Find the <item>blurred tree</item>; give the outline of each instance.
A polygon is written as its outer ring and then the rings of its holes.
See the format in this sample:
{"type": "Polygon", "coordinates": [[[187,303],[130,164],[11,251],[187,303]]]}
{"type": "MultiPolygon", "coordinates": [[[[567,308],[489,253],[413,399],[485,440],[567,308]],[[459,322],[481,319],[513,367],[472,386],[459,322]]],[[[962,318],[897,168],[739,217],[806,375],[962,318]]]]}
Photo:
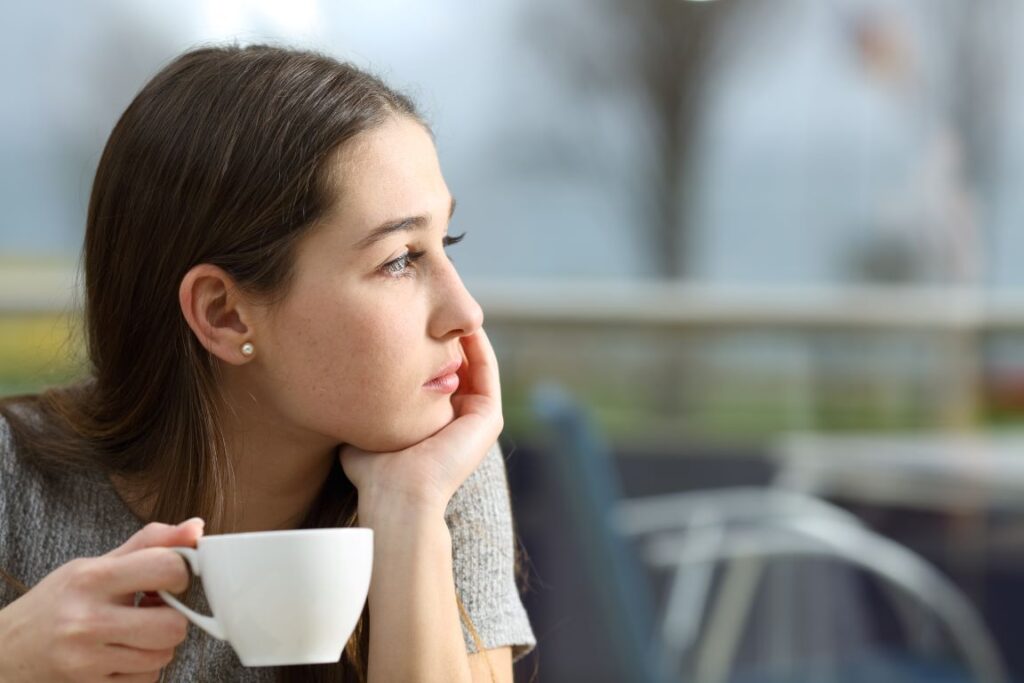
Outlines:
{"type": "Polygon", "coordinates": [[[715,37],[738,7],[747,4],[747,0],[720,0],[712,3],[686,0],[604,0],[598,2],[537,4],[529,22],[530,33],[548,55],[568,88],[584,98],[598,90],[607,95],[637,98],[642,105],[648,136],[648,164],[632,181],[650,230],[649,255],[653,273],[661,277],[677,279],[686,275],[690,229],[687,212],[691,153],[702,110],[704,75],[714,54],[715,37]]]}
{"type": "Polygon", "coordinates": [[[721,0],[713,2],[698,2],[682,0],[610,0],[611,8],[621,20],[628,42],[627,57],[637,85],[647,102],[654,140],[654,153],[648,176],[652,258],[657,274],[667,278],[684,277],[689,256],[687,240],[694,230],[687,223],[687,208],[692,185],[690,181],[692,152],[702,112],[702,95],[706,87],[705,74],[712,58],[715,40],[730,15],[744,2],[740,0],[721,0]]]}

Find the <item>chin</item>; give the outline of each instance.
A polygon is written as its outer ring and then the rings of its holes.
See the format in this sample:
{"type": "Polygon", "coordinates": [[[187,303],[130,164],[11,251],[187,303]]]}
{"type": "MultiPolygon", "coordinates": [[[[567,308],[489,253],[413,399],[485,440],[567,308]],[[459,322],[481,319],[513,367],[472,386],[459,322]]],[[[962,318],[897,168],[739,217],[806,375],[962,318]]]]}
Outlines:
{"type": "Polygon", "coordinates": [[[361,443],[356,443],[353,439],[350,443],[364,450],[372,452],[390,452],[402,450],[410,447],[436,434],[453,421],[455,417],[454,409],[448,401],[445,408],[436,412],[424,413],[422,420],[418,420],[415,424],[406,424],[391,432],[369,435],[361,443]]]}
{"type": "Polygon", "coordinates": [[[443,409],[424,415],[424,420],[422,424],[413,429],[409,435],[410,445],[420,442],[438,433],[451,423],[455,418],[454,410],[450,403],[446,403],[443,409]]]}

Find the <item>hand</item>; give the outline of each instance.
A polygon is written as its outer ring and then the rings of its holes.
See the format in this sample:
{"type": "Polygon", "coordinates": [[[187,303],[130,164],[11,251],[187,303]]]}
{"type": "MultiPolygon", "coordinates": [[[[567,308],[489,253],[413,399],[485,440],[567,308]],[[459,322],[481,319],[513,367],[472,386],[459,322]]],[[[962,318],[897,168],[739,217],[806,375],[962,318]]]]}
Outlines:
{"type": "Polygon", "coordinates": [[[360,496],[360,514],[364,509],[364,502],[370,499],[390,504],[401,501],[443,513],[452,495],[476,468],[503,428],[499,374],[495,352],[482,328],[475,333],[460,339],[466,359],[458,373],[460,381],[459,388],[451,398],[455,413],[454,420],[432,436],[403,450],[387,453],[368,452],[351,446],[343,447],[339,455],[345,473],[357,488],[360,496]]]}
{"type": "Polygon", "coordinates": [[[118,548],[100,557],[75,559],[53,571],[28,592],[0,611],[0,680],[5,682],[38,681],[73,682],[118,680],[127,682],[158,681],[161,669],[173,659],[175,647],[185,639],[188,620],[174,609],[164,606],[141,608],[134,607],[135,592],[162,589],[178,593],[187,589],[189,574],[182,558],[165,547],[193,546],[202,533],[202,520],[190,520],[177,526],[150,523],[118,548]]]}

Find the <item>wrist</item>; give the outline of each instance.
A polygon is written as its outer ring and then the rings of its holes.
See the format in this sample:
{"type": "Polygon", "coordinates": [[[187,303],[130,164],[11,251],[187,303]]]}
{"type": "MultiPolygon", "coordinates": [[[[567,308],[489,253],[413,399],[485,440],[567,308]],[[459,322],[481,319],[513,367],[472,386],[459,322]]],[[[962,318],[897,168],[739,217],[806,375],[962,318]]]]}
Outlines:
{"type": "Polygon", "coordinates": [[[448,502],[432,498],[405,495],[393,492],[376,491],[359,492],[357,513],[360,526],[375,528],[396,525],[412,528],[437,522],[444,523],[444,517],[448,502]]]}

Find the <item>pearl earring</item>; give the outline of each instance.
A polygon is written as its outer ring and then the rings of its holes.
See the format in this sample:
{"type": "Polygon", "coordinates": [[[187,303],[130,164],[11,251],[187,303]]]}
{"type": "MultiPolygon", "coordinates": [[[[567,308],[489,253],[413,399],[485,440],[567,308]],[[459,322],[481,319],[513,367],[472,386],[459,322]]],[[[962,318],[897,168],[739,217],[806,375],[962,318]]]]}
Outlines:
{"type": "Polygon", "coordinates": [[[247,357],[251,357],[254,352],[254,345],[250,342],[245,342],[241,347],[241,351],[243,355],[247,357]]]}

